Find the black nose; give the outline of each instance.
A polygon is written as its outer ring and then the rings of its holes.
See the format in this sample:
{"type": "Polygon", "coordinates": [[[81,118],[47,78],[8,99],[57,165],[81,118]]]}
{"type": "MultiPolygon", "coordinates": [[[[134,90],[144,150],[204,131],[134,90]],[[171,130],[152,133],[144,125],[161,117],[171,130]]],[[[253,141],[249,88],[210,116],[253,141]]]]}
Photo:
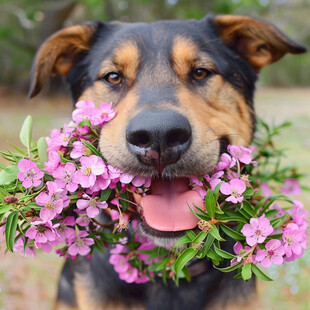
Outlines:
{"type": "Polygon", "coordinates": [[[126,133],[126,137],[129,149],[137,156],[140,161],[147,165],[151,165],[161,172],[164,167],[169,164],[176,163],[184,152],[189,148],[191,141],[191,126],[187,118],[177,112],[170,110],[154,109],[152,110],[146,110],[141,112],[131,119],[128,125],[126,133]]]}

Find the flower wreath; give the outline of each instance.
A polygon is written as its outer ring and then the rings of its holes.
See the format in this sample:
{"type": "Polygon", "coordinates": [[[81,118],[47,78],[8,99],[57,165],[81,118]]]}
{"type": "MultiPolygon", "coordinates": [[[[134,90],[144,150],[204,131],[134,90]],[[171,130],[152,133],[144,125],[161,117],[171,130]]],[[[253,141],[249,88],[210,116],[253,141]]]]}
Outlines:
{"type": "Polygon", "coordinates": [[[145,196],[150,186],[151,179],[125,173],[107,163],[98,149],[98,132],[103,125],[115,117],[117,111],[112,108],[112,103],[102,103],[98,109],[91,100],[78,102],[72,116],[72,121],[61,129],[53,129],[48,137],[32,141],[32,117],[27,116],[20,133],[20,140],[27,150],[14,146],[14,151],[1,152],[2,156],[12,164],[6,166],[1,164],[0,183],[0,235],[9,251],[20,252],[24,256],[34,256],[37,248],[49,253],[54,248],[60,256],[73,259],[79,254],[90,258],[94,249],[103,252],[110,250],[110,262],[121,279],[129,283],[144,283],[160,275],[165,282],[169,277],[177,283],[181,277],[190,280],[191,276],[187,264],[192,258],[212,260],[214,267],[226,273],[237,269],[236,278],[251,279],[252,273],[265,280],[271,280],[258,266],[269,267],[273,264],[279,265],[302,256],[306,246],[307,212],[300,201],[290,199],[285,195],[298,195],[301,191],[298,180],[301,176],[292,168],[278,168],[283,152],[274,147],[272,139],[287,123],[271,128],[260,119],[251,149],[230,144],[212,174],[189,178],[192,189],[198,191],[206,207],[202,209],[192,205],[187,205],[197,218],[199,231],[190,229],[169,249],[157,247],[149,240],[137,233],[137,222],[134,218],[136,203],[131,200],[132,194],[145,196]],[[228,236],[236,241],[233,254],[223,250],[222,245],[228,236]],[[226,259],[230,260],[230,264],[223,268],[220,262],[226,259]],[[101,214],[109,219],[102,222],[101,214]],[[272,195],[281,188],[281,194],[272,195]],[[132,234],[125,233],[129,226],[132,234]]]}

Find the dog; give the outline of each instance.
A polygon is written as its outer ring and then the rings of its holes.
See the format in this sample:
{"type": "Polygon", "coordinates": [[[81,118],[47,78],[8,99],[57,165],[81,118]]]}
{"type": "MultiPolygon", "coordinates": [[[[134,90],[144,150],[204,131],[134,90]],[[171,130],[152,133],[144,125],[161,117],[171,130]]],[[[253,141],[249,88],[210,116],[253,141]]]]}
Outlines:
{"type": "MultiPolygon", "coordinates": [[[[99,148],[107,162],[127,173],[144,176],[152,176],[155,186],[166,189],[166,194],[172,199],[178,195],[178,186],[188,188],[188,177],[204,175],[211,172],[228,144],[250,145],[255,127],[255,117],[253,98],[258,73],[265,66],[278,60],[287,53],[298,54],[307,51],[304,47],[290,39],[274,26],[264,21],[246,16],[223,15],[217,16],[208,15],[200,20],[178,21],[160,21],[149,24],[144,23],[94,22],[72,26],[55,33],[42,44],[35,58],[31,75],[30,97],[37,95],[49,75],[58,74],[65,76],[70,88],[73,101],[91,99],[97,104],[112,101],[117,110],[117,117],[104,126],[100,134],[99,148]]],[[[233,309],[248,305],[255,293],[255,281],[244,281],[218,271],[208,262],[194,262],[188,267],[193,277],[191,282],[181,281],[178,288],[172,281],[164,285],[160,279],[155,283],[139,284],[128,284],[120,280],[108,261],[108,254],[94,252],[90,260],[83,257],[66,261],[60,279],[55,310],[84,309],[152,309],[156,310],[175,309],[233,309]]],[[[183,215],[172,223],[167,219],[175,216],[168,204],[161,208],[153,196],[140,219],[139,229],[141,234],[153,240],[156,245],[169,248],[187,229],[186,215],[183,206],[177,211],[183,215]],[[163,217],[155,217],[154,210],[157,206],[163,217]]],[[[225,247],[232,249],[228,241],[225,247]]]]}

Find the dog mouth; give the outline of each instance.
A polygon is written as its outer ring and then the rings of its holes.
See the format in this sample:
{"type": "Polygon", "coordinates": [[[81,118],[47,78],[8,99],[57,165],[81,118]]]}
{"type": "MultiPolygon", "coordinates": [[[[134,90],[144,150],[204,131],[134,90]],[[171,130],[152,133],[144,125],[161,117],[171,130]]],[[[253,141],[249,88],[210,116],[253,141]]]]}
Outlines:
{"type": "Polygon", "coordinates": [[[147,193],[142,195],[135,193],[133,195],[135,201],[138,206],[137,210],[141,216],[143,228],[147,231],[154,235],[154,233],[158,236],[165,236],[165,233],[180,232],[186,230],[195,228],[199,220],[192,212],[190,209],[191,207],[194,211],[196,207],[205,210],[204,203],[198,192],[190,188],[190,182],[188,178],[176,178],[171,180],[160,178],[151,181],[153,182],[150,189],[147,193]]]}

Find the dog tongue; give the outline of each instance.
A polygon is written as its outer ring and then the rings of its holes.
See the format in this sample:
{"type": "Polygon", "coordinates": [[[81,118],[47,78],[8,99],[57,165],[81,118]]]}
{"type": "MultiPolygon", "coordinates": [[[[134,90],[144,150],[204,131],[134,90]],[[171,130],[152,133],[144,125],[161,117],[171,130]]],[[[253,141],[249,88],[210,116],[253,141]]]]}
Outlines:
{"type": "Polygon", "coordinates": [[[152,194],[142,198],[141,203],[144,217],[148,225],[157,230],[164,231],[177,231],[191,229],[197,226],[199,219],[193,215],[188,206],[195,210],[194,205],[204,210],[204,205],[203,201],[198,193],[188,188],[188,180],[179,178],[172,181],[162,180],[158,180],[152,181],[152,194]]]}

